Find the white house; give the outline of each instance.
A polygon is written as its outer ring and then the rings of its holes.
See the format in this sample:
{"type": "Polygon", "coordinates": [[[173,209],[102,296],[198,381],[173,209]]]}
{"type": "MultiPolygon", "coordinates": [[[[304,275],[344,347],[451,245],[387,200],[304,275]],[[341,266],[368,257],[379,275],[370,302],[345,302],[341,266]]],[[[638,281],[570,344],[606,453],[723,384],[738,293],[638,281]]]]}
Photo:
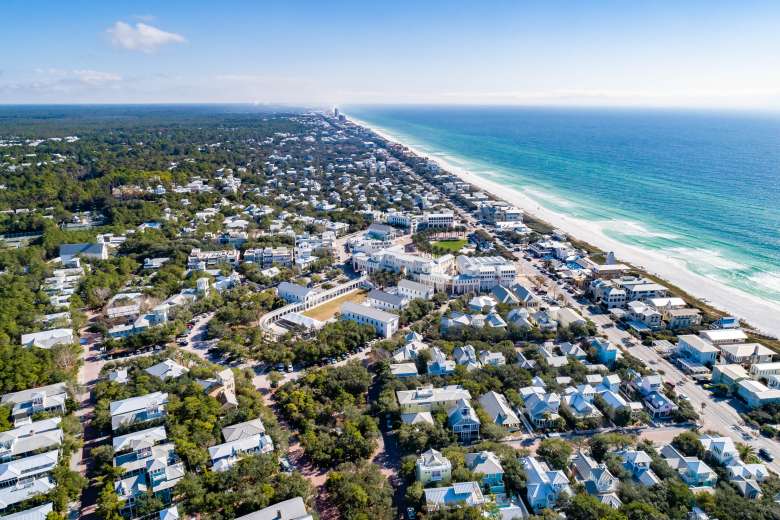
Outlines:
{"type": "Polygon", "coordinates": [[[434,289],[427,285],[407,279],[403,279],[398,282],[397,289],[398,294],[407,298],[410,300],[419,299],[429,300],[433,298],[434,293],[434,289]]]}
{"type": "Polygon", "coordinates": [[[391,337],[399,329],[399,316],[395,314],[389,313],[381,310],[351,302],[345,302],[340,308],[341,319],[346,320],[353,321],[357,323],[369,325],[373,327],[377,335],[386,339],[391,337]]]}
{"type": "Polygon", "coordinates": [[[436,482],[444,480],[450,480],[452,467],[451,462],[438,451],[432,448],[422,453],[417,460],[415,466],[416,479],[424,485],[432,482],[436,482]]]}
{"type": "Polygon", "coordinates": [[[490,416],[494,423],[504,427],[511,431],[515,431],[520,429],[521,423],[519,418],[504,395],[493,391],[489,391],[480,397],[478,401],[487,414],[490,416]]]}
{"type": "Polygon", "coordinates": [[[165,416],[165,407],[168,401],[168,393],[155,392],[146,395],[110,402],[110,409],[112,430],[116,431],[119,429],[142,423],[160,419],[165,416]]]}
{"type": "Polygon", "coordinates": [[[21,335],[21,342],[22,346],[27,347],[32,346],[45,349],[49,349],[57,345],[66,345],[76,343],[72,328],[58,328],[49,330],[25,334],[21,335]]]}

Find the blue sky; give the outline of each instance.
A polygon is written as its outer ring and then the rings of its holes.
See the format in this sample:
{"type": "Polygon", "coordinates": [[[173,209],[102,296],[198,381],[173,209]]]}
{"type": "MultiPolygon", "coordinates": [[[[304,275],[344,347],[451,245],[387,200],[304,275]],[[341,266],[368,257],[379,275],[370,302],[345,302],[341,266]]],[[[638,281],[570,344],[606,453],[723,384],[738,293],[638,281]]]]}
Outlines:
{"type": "Polygon", "coordinates": [[[556,1],[346,1],[113,1],[5,0],[0,8],[2,57],[0,61],[0,103],[262,102],[325,105],[356,103],[396,103],[711,106],[780,109],[780,1],[556,1]]]}

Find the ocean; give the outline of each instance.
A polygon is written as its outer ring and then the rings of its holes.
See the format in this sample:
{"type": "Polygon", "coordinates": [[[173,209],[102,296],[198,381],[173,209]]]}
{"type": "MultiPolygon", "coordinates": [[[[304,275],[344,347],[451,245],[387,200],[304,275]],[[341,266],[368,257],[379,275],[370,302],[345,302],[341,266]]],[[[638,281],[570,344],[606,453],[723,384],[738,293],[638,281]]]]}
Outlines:
{"type": "Polygon", "coordinates": [[[554,212],[598,224],[603,233],[620,243],[665,255],[692,272],[764,301],[780,304],[780,114],[641,109],[378,106],[345,107],[343,112],[431,156],[524,193],[543,207],[554,212]]]}

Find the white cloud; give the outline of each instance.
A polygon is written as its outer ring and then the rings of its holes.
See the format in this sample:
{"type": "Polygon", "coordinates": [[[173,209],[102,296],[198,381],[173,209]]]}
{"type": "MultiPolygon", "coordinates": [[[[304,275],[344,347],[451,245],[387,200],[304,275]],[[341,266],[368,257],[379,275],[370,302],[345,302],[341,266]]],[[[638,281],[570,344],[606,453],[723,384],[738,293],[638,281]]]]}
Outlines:
{"type": "Polygon", "coordinates": [[[134,26],[122,21],[117,21],[114,25],[107,30],[113,44],[118,47],[133,51],[138,51],[149,53],[156,51],[159,47],[170,44],[177,43],[183,43],[187,41],[182,35],[162,30],[146,23],[138,22],[134,26]]]}
{"type": "Polygon", "coordinates": [[[73,70],[71,74],[75,80],[85,85],[92,86],[102,86],[116,83],[122,81],[122,76],[114,73],[91,70],[73,70]]]}

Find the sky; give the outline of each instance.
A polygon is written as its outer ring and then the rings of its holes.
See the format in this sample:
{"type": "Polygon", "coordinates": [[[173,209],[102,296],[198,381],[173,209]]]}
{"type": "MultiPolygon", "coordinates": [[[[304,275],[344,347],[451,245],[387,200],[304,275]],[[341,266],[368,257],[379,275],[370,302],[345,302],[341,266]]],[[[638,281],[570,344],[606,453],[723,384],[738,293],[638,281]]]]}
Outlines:
{"type": "Polygon", "coordinates": [[[780,110],[780,1],[662,1],[514,0],[274,1],[157,1],[3,0],[0,10],[0,104],[38,103],[280,103],[323,107],[352,104],[458,104],[717,107],[780,110]]]}

